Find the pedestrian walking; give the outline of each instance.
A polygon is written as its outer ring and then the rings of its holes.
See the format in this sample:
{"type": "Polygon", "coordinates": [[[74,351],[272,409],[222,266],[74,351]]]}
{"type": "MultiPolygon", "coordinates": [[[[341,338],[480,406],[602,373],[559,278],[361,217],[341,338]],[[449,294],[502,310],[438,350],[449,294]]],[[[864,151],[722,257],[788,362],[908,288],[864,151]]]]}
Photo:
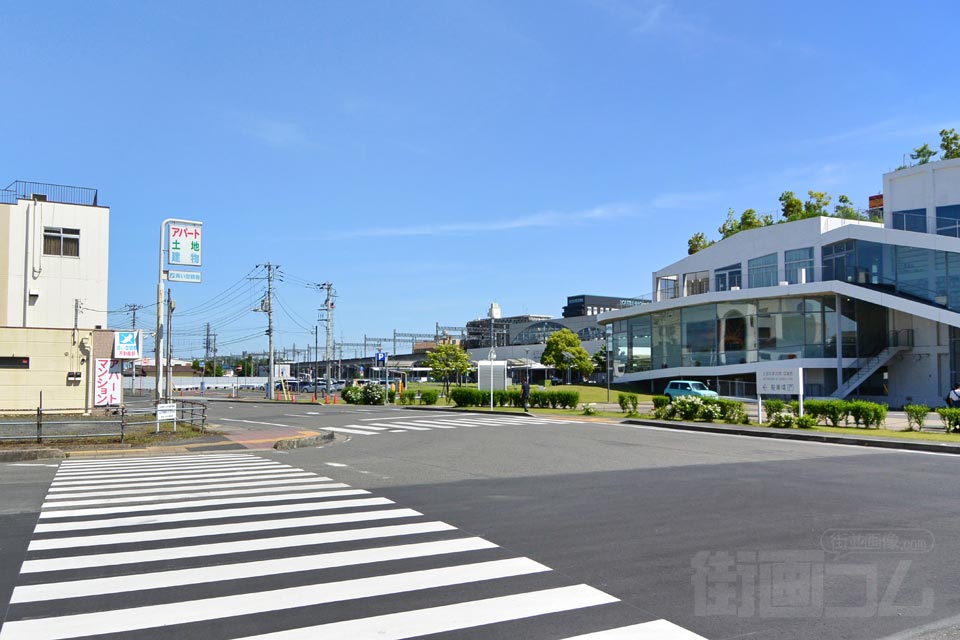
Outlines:
{"type": "Polygon", "coordinates": [[[530,386],[529,381],[525,376],[521,382],[521,399],[524,412],[528,412],[528,406],[530,394],[530,386]]]}

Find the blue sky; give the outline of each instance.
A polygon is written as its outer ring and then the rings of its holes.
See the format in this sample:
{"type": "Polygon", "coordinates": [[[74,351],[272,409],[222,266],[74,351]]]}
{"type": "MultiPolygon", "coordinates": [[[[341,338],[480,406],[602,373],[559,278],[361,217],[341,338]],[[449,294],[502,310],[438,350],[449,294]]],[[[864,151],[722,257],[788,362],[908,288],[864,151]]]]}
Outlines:
{"type": "MultiPolygon", "coordinates": [[[[940,128],[960,127],[952,60],[960,6],[955,1],[846,3],[835,2],[565,0],[561,1],[253,2],[0,2],[0,63],[6,87],[1,108],[0,181],[27,180],[96,187],[111,212],[109,308],[155,302],[159,224],[167,216],[203,220],[205,231],[203,285],[175,284],[175,355],[202,356],[202,326],[211,321],[222,353],[266,350],[265,315],[252,313],[266,282],[244,279],[265,262],[279,264],[285,276],[277,288],[277,348],[307,345],[324,296],[304,283],[332,281],[337,291],[335,336],[349,342],[400,332],[432,332],[435,323],[461,326],[497,301],[505,314],[559,314],[568,294],[634,296],[650,292],[650,272],[686,255],[686,239],[699,230],[714,238],[729,208],[776,213],[781,191],[847,193],[860,208],[882,187],[881,177],[924,141],[937,148],[940,128]]],[[[129,326],[129,315],[113,313],[113,326],[129,326]]]]}

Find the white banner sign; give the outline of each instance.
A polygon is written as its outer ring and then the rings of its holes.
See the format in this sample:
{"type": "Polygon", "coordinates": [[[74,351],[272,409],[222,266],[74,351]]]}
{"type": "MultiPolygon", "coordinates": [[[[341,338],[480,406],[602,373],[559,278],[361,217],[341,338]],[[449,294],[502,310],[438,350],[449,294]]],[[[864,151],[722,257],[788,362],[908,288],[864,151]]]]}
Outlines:
{"type": "Polygon", "coordinates": [[[168,230],[168,263],[181,265],[202,266],[202,242],[201,235],[202,227],[197,225],[178,223],[170,223],[168,230]]]}
{"type": "Polygon", "coordinates": [[[140,331],[115,331],[114,358],[119,359],[140,359],[140,331]]]}
{"type": "Polygon", "coordinates": [[[762,395],[802,395],[802,377],[800,368],[789,368],[787,369],[762,369],[757,371],[757,392],[762,395]]]}
{"type": "Polygon", "coordinates": [[[121,401],[122,381],[121,361],[117,359],[105,359],[97,358],[95,362],[95,406],[119,405],[121,401]]]}

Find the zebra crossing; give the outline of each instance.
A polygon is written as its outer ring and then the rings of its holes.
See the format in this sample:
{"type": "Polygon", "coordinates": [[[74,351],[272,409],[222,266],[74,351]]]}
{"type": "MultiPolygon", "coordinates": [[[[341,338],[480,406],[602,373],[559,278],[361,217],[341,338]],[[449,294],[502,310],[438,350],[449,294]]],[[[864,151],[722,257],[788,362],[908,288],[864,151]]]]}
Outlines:
{"type": "Polygon", "coordinates": [[[692,640],[701,637],[663,620],[644,620],[642,614],[607,593],[571,580],[530,558],[519,557],[489,541],[337,480],[250,454],[232,453],[62,462],[48,491],[0,632],[0,640],[51,640],[96,637],[124,638],[289,639],[397,640],[439,634],[446,638],[509,638],[585,640],[650,639],[692,640]]]}
{"type": "Polygon", "coordinates": [[[368,436],[419,431],[444,430],[462,428],[474,428],[492,426],[501,426],[561,424],[569,424],[569,420],[524,416],[495,415],[487,416],[476,414],[463,415],[451,414],[443,414],[427,418],[395,417],[360,418],[356,423],[337,426],[321,426],[322,429],[342,434],[368,436]]]}

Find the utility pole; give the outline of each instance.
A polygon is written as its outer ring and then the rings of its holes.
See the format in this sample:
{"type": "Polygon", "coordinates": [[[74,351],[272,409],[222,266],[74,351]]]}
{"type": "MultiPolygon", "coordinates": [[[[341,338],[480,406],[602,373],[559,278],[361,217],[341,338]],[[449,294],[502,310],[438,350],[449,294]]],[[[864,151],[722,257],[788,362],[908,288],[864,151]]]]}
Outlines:
{"type": "Polygon", "coordinates": [[[326,389],[329,394],[331,387],[331,374],[333,339],[333,323],[334,295],[332,283],[328,282],[323,285],[326,289],[327,294],[324,306],[326,313],[326,332],[325,355],[326,364],[325,377],[326,389]]]}
{"type": "Polygon", "coordinates": [[[213,351],[212,349],[213,357],[213,365],[212,372],[214,377],[218,376],[217,375],[217,348],[216,343],[217,339],[217,335],[215,332],[213,335],[213,351]]]}
{"type": "Polygon", "coordinates": [[[268,379],[266,387],[266,398],[270,400],[273,396],[274,386],[274,369],[275,365],[274,356],[273,330],[272,309],[273,284],[274,272],[280,267],[269,262],[264,265],[257,266],[265,266],[267,270],[267,295],[261,302],[259,311],[267,313],[268,317],[268,328],[266,332],[268,336],[268,379]]]}
{"type": "MultiPolygon", "coordinates": [[[[139,305],[135,303],[129,303],[125,307],[132,312],[132,328],[135,333],[136,331],[136,317],[137,311],[143,307],[143,305],[139,305]]],[[[137,370],[136,365],[136,361],[133,361],[132,371],[131,394],[136,387],[137,370]]],[[[138,340],[137,348],[139,353],[142,345],[138,340]]],[[[140,356],[142,361],[143,354],[141,352],[140,356]]]]}
{"type": "Polygon", "coordinates": [[[167,305],[166,330],[167,334],[166,338],[166,392],[168,397],[172,397],[173,388],[172,349],[172,335],[171,331],[172,325],[172,316],[176,306],[175,302],[171,296],[171,289],[167,288],[167,305]]]}

